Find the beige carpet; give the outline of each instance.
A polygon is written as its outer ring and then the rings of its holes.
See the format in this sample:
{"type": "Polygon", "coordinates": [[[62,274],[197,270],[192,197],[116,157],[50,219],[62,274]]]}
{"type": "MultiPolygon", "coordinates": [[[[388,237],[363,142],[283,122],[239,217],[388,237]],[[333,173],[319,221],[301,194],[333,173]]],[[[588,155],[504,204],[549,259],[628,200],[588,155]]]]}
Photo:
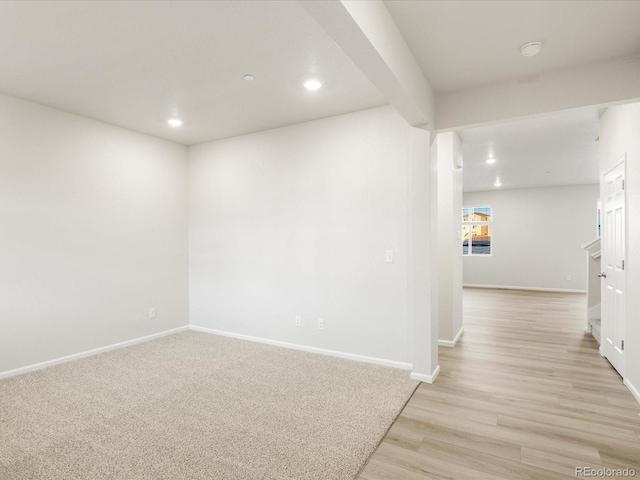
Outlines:
{"type": "Polygon", "coordinates": [[[0,381],[0,480],[154,479],[260,480],[354,479],[417,385],[404,371],[194,332],[184,332],[146,343],[0,381]]]}

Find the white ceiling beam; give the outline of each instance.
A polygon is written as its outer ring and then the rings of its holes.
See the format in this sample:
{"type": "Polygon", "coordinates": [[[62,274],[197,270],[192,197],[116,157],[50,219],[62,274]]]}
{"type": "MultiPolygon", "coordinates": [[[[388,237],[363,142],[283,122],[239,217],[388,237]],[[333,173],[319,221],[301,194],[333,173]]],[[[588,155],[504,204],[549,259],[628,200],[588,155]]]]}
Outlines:
{"type": "Polygon", "coordinates": [[[410,125],[434,130],[435,126],[435,107],[434,94],[386,7],[382,1],[346,0],[339,1],[302,0],[298,1],[354,63],[382,93],[410,125]]]}
{"type": "Polygon", "coordinates": [[[521,118],[589,106],[605,106],[617,103],[640,100],[640,55],[628,57],[550,72],[523,79],[516,79],[458,91],[437,93],[436,98],[437,131],[443,131],[488,124],[511,119],[521,118]]]}

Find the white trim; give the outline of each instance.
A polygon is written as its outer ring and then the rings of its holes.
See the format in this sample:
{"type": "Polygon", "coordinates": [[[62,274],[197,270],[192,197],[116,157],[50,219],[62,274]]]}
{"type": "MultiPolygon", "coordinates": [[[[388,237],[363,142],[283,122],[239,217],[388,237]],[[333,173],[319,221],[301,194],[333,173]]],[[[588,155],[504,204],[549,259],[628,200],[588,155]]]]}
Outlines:
{"type": "Polygon", "coordinates": [[[411,372],[410,377],[412,380],[418,380],[424,383],[432,384],[436,379],[440,372],[440,367],[438,364],[431,375],[429,375],[411,372]]]}
{"type": "MultiPolygon", "coordinates": [[[[602,172],[601,176],[603,177],[617,168],[617,167],[626,162],[626,153],[628,152],[623,152],[610,167],[602,172]]],[[[625,166],[625,179],[626,177],[626,164],[625,166]]]]}
{"type": "Polygon", "coordinates": [[[464,327],[461,327],[459,331],[454,338],[453,341],[443,340],[438,340],[438,344],[439,346],[448,347],[455,347],[455,346],[464,332],[464,327]]]}
{"type": "Polygon", "coordinates": [[[593,259],[597,259],[601,257],[601,251],[600,247],[601,243],[601,237],[597,237],[597,238],[588,243],[581,246],[581,248],[582,248],[588,251],[594,248],[594,247],[598,247],[598,249],[590,253],[590,255],[593,259]]]}
{"type": "Polygon", "coordinates": [[[463,284],[463,287],[470,288],[500,289],[513,290],[538,291],[547,292],[570,293],[587,293],[587,290],[573,289],[547,288],[541,287],[530,287],[516,286],[494,285],[468,284],[463,284]]]}
{"type": "Polygon", "coordinates": [[[99,354],[118,349],[141,343],[183,331],[189,330],[189,325],[177,328],[130,340],[90,350],[74,354],[19,368],[3,372],[0,372],[0,379],[7,378],[39,370],[60,364],[99,354]]]}
{"type": "Polygon", "coordinates": [[[601,242],[601,237],[596,237],[595,239],[587,243],[582,245],[581,248],[588,250],[595,246],[601,242]]]}
{"type": "Polygon", "coordinates": [[[191,325],[189,329],[199,332],[213,334],[237,339],[244,340],[286,348],[313,353],[369,363],[379,365],[392,367],[407,370],[411,370],[413,364],[390,360],[337,351],[297,344],[268,339],[230,332],[203,327],[191,325]]]}
{"type": "Polygon", "coordinates": [[[623,383],[629,390],[636,400],[640,403],[640,391],[637,390],[628,379],[623,379],[623,383]]]}

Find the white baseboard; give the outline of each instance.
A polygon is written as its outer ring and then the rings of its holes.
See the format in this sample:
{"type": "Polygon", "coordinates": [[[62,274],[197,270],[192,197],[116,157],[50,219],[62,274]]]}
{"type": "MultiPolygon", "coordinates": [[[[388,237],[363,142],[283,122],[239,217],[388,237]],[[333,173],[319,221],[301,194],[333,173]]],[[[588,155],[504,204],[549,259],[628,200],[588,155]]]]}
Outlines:
{"type": "Polygon", "coordinates": [[[431,375],[421,374],[413,372],[411,372],[410,377],[413,380],[418,380],[424,383],[432,384],[435,380],[440,372],[440,367],[438,364],[431,375]]]}
{"type": "Polygon", "coordinates": [[[39,363],[3,372],[0,372],[0,379],[7,378],[39,370],[60,364],[99,354],[118,349],[148,341],[183,331],[189,330],[189,326],[184,326],[173,329],[142,337],[90,350],[70,355],[39,363]]]}
{"type": "Polygon", "coordinates": [[[461,327],[459,331],[454,338],[453,341],[443,340],[438,340],[438,345],[440,346],[447,347],[451,348],[455,346],[464,332],[464,327],[461,327]]]}
{"type": "Polygon", "coordinates": [[[631,382],[627,379],[624,379],[623,383],[629,390],[636,400],[640,403],[640,391],[633,386],[631,382]]]}
{"type": "Polygon", "coordinates": [[[588,309],[587,314],[587,318],[590,319],[600,319],[601,317],[601,304],[598,304],[588,309]]]}
{"type": "Polygon", "coordinates": [[[499,285],[469,284],[463,284],[463,287],[468,288],[498,289],[514,290],[537,291],[546,292],[569,293],[587,293],[587,290],[571,289],[548,288],[536,287],[512,286],[499,285]]]}
{"type": "Polygon", "coordinates": [[[405,370],[411,370],[412,364],[390,360],[331,350],[303,345],[256,337],[230,332],[191,325],[190,330],[244,340],[302,351],[341,358],[397,368],[405,370]]]}

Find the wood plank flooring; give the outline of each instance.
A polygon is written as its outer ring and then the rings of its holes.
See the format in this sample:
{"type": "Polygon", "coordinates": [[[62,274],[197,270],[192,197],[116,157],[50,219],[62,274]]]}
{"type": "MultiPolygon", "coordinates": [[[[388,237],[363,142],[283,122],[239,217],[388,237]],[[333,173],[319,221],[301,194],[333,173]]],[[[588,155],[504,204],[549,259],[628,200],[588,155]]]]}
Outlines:
{"type": "Polygon", "coordinates": [[[598,352],[598,343],[585,331],[585,295],[501,290],[464,289],[464,334],[455,348],[440,348],[441,373],[433,385],[421,384],[359,476],[359,480],[490,479],[538,479],[542,480],[576,478],[576,467],[607,468],[633,468],[640,479],[640,405],[622,383],[620,376],[598,352]]]}

